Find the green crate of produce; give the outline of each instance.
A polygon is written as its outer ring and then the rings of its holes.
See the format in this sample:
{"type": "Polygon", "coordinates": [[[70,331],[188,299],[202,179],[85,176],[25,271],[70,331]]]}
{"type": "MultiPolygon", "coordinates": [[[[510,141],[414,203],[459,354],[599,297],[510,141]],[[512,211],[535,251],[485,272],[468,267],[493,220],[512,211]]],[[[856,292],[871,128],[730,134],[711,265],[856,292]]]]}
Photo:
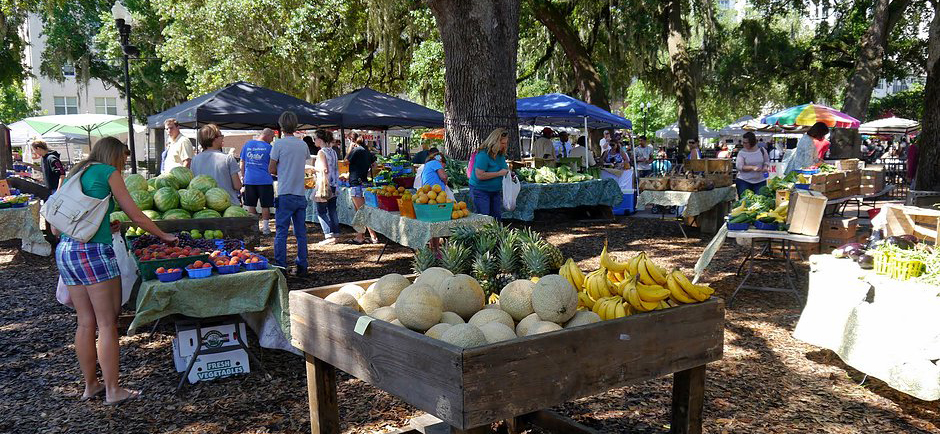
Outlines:
{"type": "Polygon", "coordinates": [[[156,269],[161,267],[166,268],[183,268],[198,261],[209,262],[209,254],[201,254],[203,255],[187,256],[189,257],[166,259],[158,260],[142,261],[134,255],[135,262],[137,263],[142,280],[152,280],[157,278],[155,273],[156,269]]]}

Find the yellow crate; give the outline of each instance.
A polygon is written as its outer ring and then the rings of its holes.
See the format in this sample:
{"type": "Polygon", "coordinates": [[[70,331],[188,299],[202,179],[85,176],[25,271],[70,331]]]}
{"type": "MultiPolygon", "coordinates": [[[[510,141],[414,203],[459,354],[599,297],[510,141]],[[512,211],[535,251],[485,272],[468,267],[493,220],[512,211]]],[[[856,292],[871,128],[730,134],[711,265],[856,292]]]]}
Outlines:
{"type": "Polygon", "coordinates": [[[883,275],[891,275],[891,265],[893,261],[893,255],[883,252],[879,251],[875,251],[871,253],[873,257],[874,261],[874,270],[876,274],[883,275]]]}
{"type": "Polygon", "coordinates": [[[890,274],[892,278],[899,280],[906,280],[920,276],[925,270],[925,264],[919,260],[902,260],[894,259],[890,261],[890,274]]]}

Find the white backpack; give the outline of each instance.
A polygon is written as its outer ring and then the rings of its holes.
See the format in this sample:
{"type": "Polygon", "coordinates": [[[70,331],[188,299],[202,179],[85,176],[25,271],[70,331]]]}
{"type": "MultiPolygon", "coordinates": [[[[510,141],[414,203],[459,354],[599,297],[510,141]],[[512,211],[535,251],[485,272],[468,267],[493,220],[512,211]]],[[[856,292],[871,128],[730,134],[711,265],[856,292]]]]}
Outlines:
{"type": "Polygon", "coordinates": [[[97,232],[109,208],[110,194],[102,199],[93,198],[83,193],[80,179],[86,170],[93,165],[98,163],[91,163],[66,181],[41,207],[40,213],[49,224],[61,232],[78,241],[85,243],[91,240],[97,232]]]}

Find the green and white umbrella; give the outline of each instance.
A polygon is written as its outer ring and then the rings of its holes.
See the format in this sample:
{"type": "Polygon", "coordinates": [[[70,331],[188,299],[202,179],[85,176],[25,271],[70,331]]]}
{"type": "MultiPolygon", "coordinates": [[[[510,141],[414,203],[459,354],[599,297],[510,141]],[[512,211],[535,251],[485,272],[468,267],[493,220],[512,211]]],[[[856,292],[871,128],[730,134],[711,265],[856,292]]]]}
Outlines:
{"type": "Polygon", "coordinates": [[[57,115],[30,117],[22,120],[41,135],[51,132],[56,132],[64,134],[86,134],[89,138],[93,135],[101,137],[120,134],[128,132],[127,118],[122,116],[99,114],[74,114],[72,115],[57,115]]]}

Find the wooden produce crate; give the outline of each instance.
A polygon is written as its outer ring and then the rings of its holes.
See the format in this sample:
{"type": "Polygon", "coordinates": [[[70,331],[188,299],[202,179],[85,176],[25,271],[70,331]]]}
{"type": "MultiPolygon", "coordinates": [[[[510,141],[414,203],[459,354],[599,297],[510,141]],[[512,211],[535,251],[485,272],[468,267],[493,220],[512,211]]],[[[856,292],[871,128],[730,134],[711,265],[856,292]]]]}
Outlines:
{"type": "MultiPolygon", "coordinates": [[[[789,254],[789,259],[794,260],[808,260],[809,256],[820,253],[820,243],[810,243],[792,242],[789,254]]],[[[781,257],[784,258],[786,253],[782,242],[771,242],[769,250],[771,256],[781,257]]],[[[825,254],[829,252],[821,252],[825,254]]]]}
{"type": "Polygon", "coordinates": [[[881,212],[887,212],[887,226],[884,234],[888,236],[909,235],[913,235],[919,240],[930,242],[936,244],[940,227],[940,211],[932,209],[923,208],[912,206],[890,205],[882,208],[881,212]]]}
{"type": "Polygon", "coordinates": [[[536,168],[546,167],[550,167],[554,168],[556,164],[555,165],[555,160],[542,158],[535,158],[529,157],[531,158],[524,158],[523,161],[527,167],[536,168]]]}
{"type": "Polygon", "coordinates": [[[683,164],[686,171],[693,172],[722,173],[731,173],[732,171],[733,163],[731,159],[690,159],[684,160],[683,164]]]}
{"type": "Polygon", "coordinates": [[[824,218],[821,223],[819,236],[822,238],[839,238],[841,239],[854,238],[857,232],[858,226],[858,218],[854,217],[849,218],[837,217],[832,217],[828,218],[824,218]]]}
{"type": "MultiPolygon", "coordinates": [[[[340,431],[336,384],[336,368],[389,393],[445,422],[447,432],[483,432],[488,424],[506,419],[514,426],[527,421],[536,424],[554,424],[554,432],[584,432],[543,410],[582,397],[674,373],[671,427],[674,432],[701,433],[705,365],[723,357],[724,302],[719,299],[621,318],[469,349],[464,349],[382,321],[372,321],[361,334],[354,331],[363,314],[322,299],[346,284],[290,292],[292,345],[305,352],[312,433],[332,433],[340,431]]],[[[352,282],[366,288],[376,280],[352,282]]]]}
{"type": "Polygon", "coordinates": [[[837,160],[835,163],[836,168],[840,170],[847,171],[852,171],[860,169],[860,159],[851,158],[849,159],[845,159],[837,160]]]}
{"type": "MultiPolygon", "coordinates": [[[[158,220],[153,222],[165,232],[172,232],[189,231],[193,229],[197,229],[201,231],[208,230],[221,230],[226,238],[237,238],[243,240],[248,248],[253,248],[258,246],[260,242],[260,231],[257,217],[231,217],[229,218],[189,219],[171,220],[158,220]]],[[[132,222],[124,222],[121,226],[121,232],[124,233],[130,226],[138,226],[132,222]]]]}

